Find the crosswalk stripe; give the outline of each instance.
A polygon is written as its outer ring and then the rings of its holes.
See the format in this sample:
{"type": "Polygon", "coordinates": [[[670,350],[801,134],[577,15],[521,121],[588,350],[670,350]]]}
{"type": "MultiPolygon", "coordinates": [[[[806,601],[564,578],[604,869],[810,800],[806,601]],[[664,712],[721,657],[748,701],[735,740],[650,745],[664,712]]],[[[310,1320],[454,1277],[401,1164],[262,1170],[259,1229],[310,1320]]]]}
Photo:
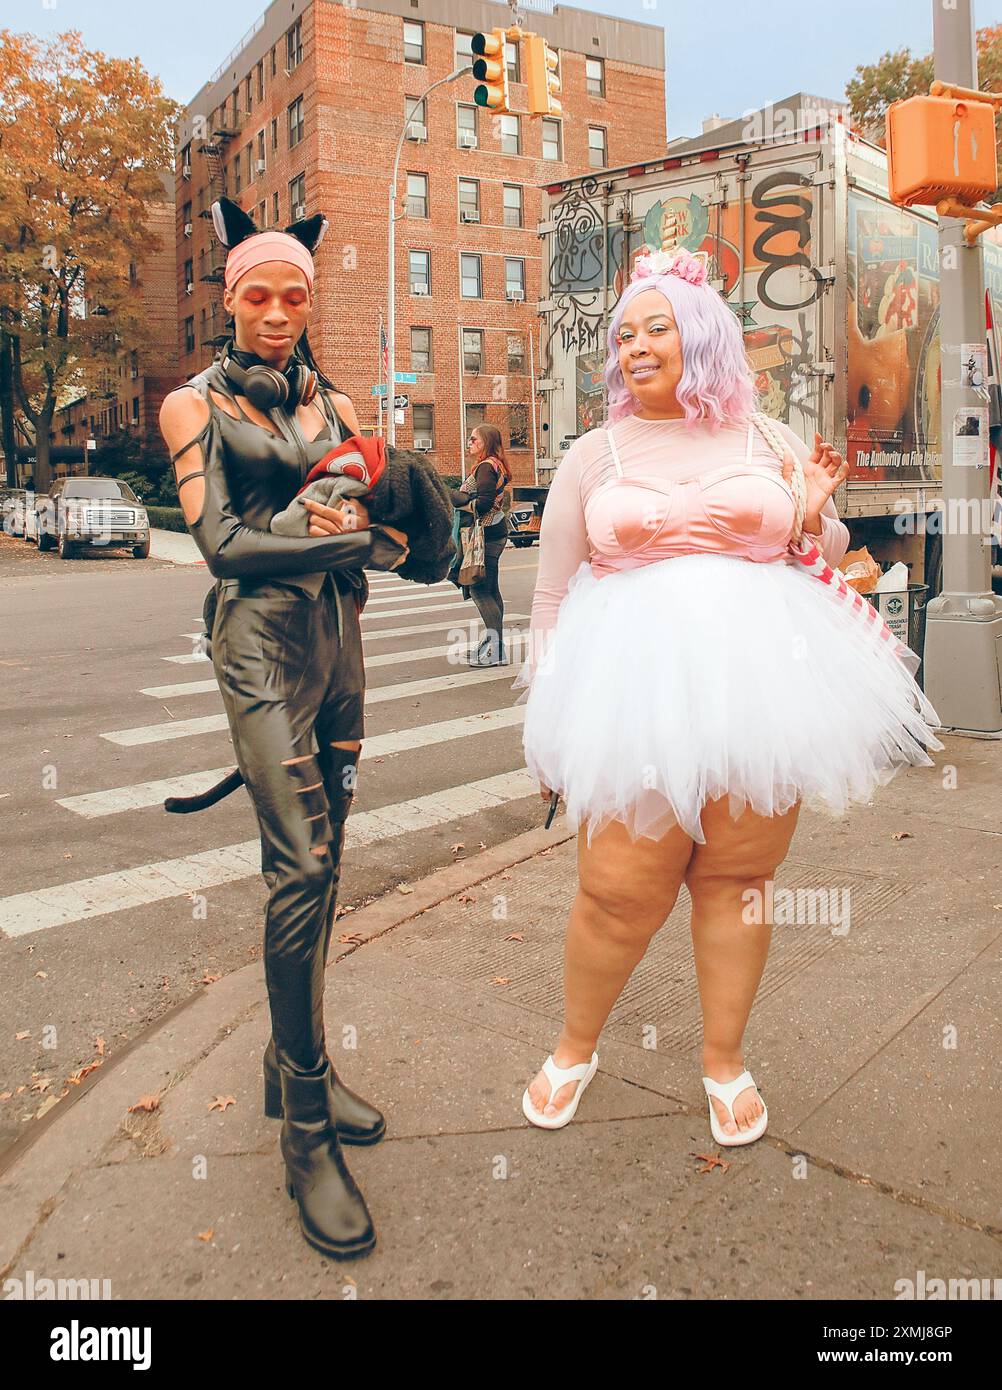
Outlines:
{"type": "Polygon", "coordinates": [[[211,660],[207,655],[200,653],[192,653],[182,655],[162,657],[161,660],[176,664],[195,664],[204,662],[206,663],[211,660]]]}
{"type": "MultiPolygon", "coordinates": [[[[448,597],[444,593],[440,595],[433,593],[429,595],[426,591],[414,592],[413,587],[410,593],[393,594],[387,597],[369,598],[363,611],[367,614],[371,608],[377,608],[395,604],[407,604],[413,602],[419,602],[429,597],[448,597]]],[[[452,589],[453,602],[456,607],[462,607],[466,602],[457,590],[452,589]]],[[[406,608],[400,611],[411,611],[406,608]]]]}
{"type": "MultiPolygon", "coordinates": [[[[426,647],[365,657],[365,670],[402,663],[453,655],[463,657],[467,649],[464,639],[445,646],[426,647]]],[[[158,699],[180,698],[218,691],[217,681],[211,680],[143,688],[139,693],[158,699]]],[[[528,633],[524,632],[509,633],[506,646],[510,659],[514,660],[527,641],[528,633]]]]}
{"type": "MultiPolygon", "coordinates": [[[[250,877],[260,872],[260,844],[256,839],[182,857],[0,898],[0,936],[17,937],[180,896],[250,877]]],[[[538,784],[526,768],[467,783],[348,817],[346,850],[450,822],[468,815],[538,793],[538,784]]]]}
{"type": "MultiPolygon", "coordinates": [[[[511,685],[517,674],[515,663],[511,662],[505,665],[479,670],[475,668],[461,673],[399,683],[366,691],[365,706],[400,699],[451,690],[494,680],[508,680],[511,685]]],[[[225,714],[221,714],[155,724],[102,733],[100,737],[119,746],[131,746],[166,741],[218,731],[228,727],[225,714]]]]}
{"type": "MultiPolygon", "coordinates": [[[[202,793],[232,771],[232,767],[212,769],[57,799],[58,805],[86,818],[93,818],[159,805],[167,796],[187,796],[202,793]]],[[[513,706],[368,737],[363,741],[362,761],[520,725],[525,719],[525,706],[513,706]]]]}

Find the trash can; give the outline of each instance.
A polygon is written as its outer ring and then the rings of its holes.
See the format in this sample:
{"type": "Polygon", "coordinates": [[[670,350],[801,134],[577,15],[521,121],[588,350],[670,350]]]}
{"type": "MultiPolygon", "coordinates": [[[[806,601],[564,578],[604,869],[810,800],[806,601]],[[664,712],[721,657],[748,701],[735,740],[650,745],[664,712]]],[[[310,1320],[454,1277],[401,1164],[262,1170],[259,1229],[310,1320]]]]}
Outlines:
{"type": "MultiPolygon", "coordinates": [[[[908,590],[894,590],[880,593],[874,592],[864,595],[876,609],[893,634],[913,650],[920,658],[924,658],[924,649],[926,622],[926,604],[930,585],[914,583],[908,585],[908,590]]],[[[924,663],[919,668],[915,678],[918,685],[924,690],[924,663]]]]}

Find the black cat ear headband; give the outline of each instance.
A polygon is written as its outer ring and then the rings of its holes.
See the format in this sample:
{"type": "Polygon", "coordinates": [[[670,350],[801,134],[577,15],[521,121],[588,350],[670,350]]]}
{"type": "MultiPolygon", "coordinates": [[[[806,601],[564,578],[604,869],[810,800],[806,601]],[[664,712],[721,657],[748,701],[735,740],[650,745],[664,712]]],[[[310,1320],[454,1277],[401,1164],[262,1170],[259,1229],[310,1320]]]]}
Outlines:
{"type": "MultiPolygon", "coordinates": [[[[248,238],[261,232],[252,219],[238,204],[224,196],[213,202],[211,209],[213,225],[217,238],[228,252],[248,238]]],[[[318,212],[311,217],[293,222],[283,229],[284,233],[298,239],[312,255],[318,249],[329,226],[328,219],[318,212]]]]}

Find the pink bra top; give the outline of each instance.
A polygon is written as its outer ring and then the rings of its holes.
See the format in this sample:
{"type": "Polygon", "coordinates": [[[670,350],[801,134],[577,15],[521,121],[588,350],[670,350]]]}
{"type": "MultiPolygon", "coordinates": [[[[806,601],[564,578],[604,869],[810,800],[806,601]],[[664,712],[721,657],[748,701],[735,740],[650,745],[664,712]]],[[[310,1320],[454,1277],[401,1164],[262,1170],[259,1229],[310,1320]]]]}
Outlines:
{"type": "Polygon", "coordinates": [[[681,482],[643,475],[626,479],[611,427],[605,431],[617,476],[601,483],[584,505],[585,524],[594,555],[591,567],[596,574],[632,568],[676,555],[699,553],[729,554],[760,562],[778,561],[788,550],[796,514],[793,492],[778,470],[751,462],[754,426],[750,424],[744,466],[726,465],[681,482]]]}

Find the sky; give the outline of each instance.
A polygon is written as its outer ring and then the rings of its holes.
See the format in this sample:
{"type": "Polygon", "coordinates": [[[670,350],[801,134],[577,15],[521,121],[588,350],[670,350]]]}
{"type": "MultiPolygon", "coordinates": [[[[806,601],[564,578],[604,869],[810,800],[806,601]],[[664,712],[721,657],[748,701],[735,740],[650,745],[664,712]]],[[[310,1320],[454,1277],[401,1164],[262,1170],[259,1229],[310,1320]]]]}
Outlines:
{"type": "MultiPolygon", "coordinates": [[[[841,99],[857,65],[872,62],[888,51],[909,46],[916,55],[932,50],[932,0],[780,0],[712,0],[581,0],[577,8],[662,26],[666,35],[668,138],[700,133],[704,116],[715,114],[735,117],[801,90],[817,96],[841,99]]],[[[168,0],[168,4],[138,0],[0,0],[0,26],[45,35],[79,28],[88,46],[118,57],[138,56],[148,70],[160,76],[168,95],[186,105],[268,5],[262,0],[168,0]]],[[[975,0],[974,15],[978,27],[1002,22],[1002,0],[975,0]]],[[[522,25],[531,27],[532,14],[526,9],[522,25]]],[[[499,22],[504,22],[503,7],[498,5],[499,22]]]]}

